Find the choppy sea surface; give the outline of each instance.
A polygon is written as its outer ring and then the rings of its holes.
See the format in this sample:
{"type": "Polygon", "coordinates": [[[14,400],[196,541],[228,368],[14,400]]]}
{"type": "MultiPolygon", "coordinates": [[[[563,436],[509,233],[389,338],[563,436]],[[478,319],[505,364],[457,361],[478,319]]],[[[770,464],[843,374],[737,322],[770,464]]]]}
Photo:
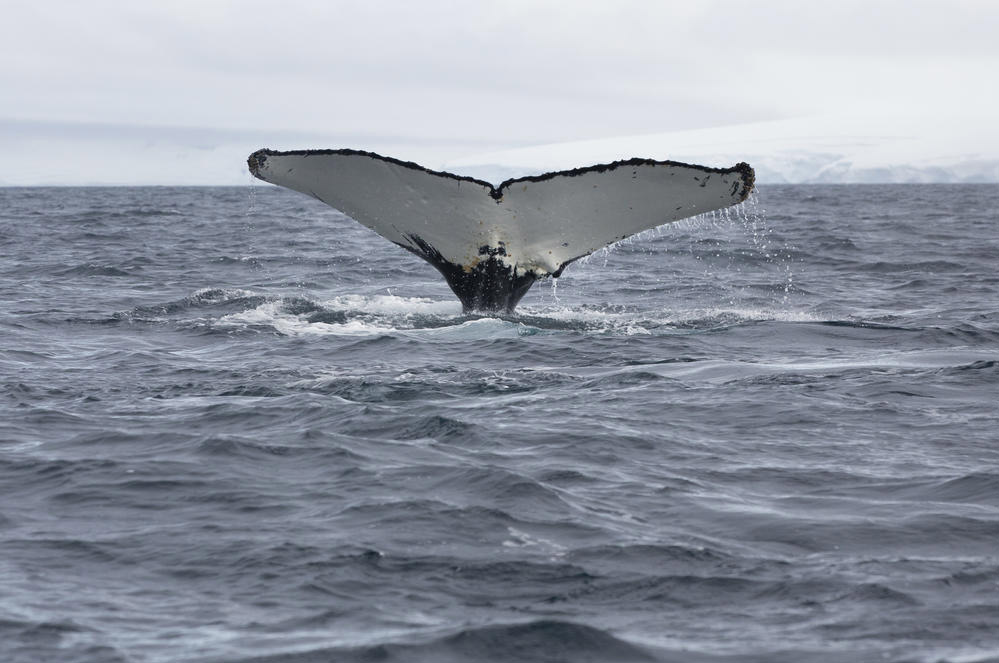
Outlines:
{"type": "Polygon", "coordinates": [[[0,188],[0,659],[6,662],[633,661],[999,661],[999,187],[994,185],[764,186],[742,207],[653,230],[569,267],[561,280],[537,284],[513,315],[466,315],[433,268],[311,198],[274,188],[0,188]]]}

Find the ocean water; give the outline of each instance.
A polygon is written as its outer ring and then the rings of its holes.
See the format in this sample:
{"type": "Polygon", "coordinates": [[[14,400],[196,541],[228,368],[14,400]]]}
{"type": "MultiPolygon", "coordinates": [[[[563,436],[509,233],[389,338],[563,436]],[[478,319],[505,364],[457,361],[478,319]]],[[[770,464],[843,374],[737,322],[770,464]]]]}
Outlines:
{"type": "Polygon", "coordinates": [[[653,230],[569,267],[561,280],[536,284],[513,316],[466,315],[433,268],[309,197],[273,188],[0,188],[0,660],[80,662],[363,661],[999,661],[999,187],[994,185],[764,186],[742,207],[653,230]]]}

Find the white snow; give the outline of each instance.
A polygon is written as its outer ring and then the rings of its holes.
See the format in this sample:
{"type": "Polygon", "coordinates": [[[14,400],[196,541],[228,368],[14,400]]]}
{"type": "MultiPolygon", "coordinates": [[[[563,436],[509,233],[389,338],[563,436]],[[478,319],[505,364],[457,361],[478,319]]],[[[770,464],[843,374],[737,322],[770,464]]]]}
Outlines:
{"type": "Polygon", "coordinates": [[[443,169],[496,182],[513,177],[638,157],[644,157],[722,167],[745,161],[754,167],[760,183],[999,182],[999,135],[993,118],[974,116],[956,118],[869,116],[810,117],[694,130],[550,144],[472,156],[447,162],[443,169]]]}

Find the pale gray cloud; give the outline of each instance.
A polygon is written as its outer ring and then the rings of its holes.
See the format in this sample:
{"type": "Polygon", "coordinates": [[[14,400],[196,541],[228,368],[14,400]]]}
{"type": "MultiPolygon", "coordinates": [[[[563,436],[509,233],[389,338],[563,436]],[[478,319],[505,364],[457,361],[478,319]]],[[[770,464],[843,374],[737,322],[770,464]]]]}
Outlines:
{"type": "MultiPolygon", "coordinates": [[[[215,145],[232,144],[230,131],[244,131],[279,149],[290,132],[348,142],[353,147],[423,145],[411,158],[455,158],[478,149],[714,126],[832,112],[918,113],[946,118],[968,113],[993,114],[999,103],[999,87],[991,83],[999,66],[999,4],[990,1],[688,2],[617,1],[613,2],[350,2],[181,0],[159,3],[46,1],[6,3],[0,35],[0,119],[80,125],[204,128],[219,131],[215,145]]],[[[0,168],[0,181],[23,181],[9,161],[0,168]]],[[[206,180],[230,182],[230,177],[205,172],[206,180]]]]}

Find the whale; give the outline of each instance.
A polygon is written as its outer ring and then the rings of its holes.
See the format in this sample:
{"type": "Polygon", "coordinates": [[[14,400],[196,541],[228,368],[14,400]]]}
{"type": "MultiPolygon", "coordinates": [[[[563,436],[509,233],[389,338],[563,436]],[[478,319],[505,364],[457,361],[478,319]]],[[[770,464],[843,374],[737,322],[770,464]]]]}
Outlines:
{"type": "Polygon", "coordinates": [[[261,148],[248,157],[249,170],[255,178],[308,195],[334,208],[402,248],[421,257],[440,272],[466,311],[512,312],[536,280],[559,277],[569,264],[615,242],[661,225],[742,203],[753,190],[756,175],[746,162],[724,169],[641,157],[505,180],[498,186],[476,178],[426,168],[415,163],[356,149],[334,149],[279,151],[261,148]]]}

